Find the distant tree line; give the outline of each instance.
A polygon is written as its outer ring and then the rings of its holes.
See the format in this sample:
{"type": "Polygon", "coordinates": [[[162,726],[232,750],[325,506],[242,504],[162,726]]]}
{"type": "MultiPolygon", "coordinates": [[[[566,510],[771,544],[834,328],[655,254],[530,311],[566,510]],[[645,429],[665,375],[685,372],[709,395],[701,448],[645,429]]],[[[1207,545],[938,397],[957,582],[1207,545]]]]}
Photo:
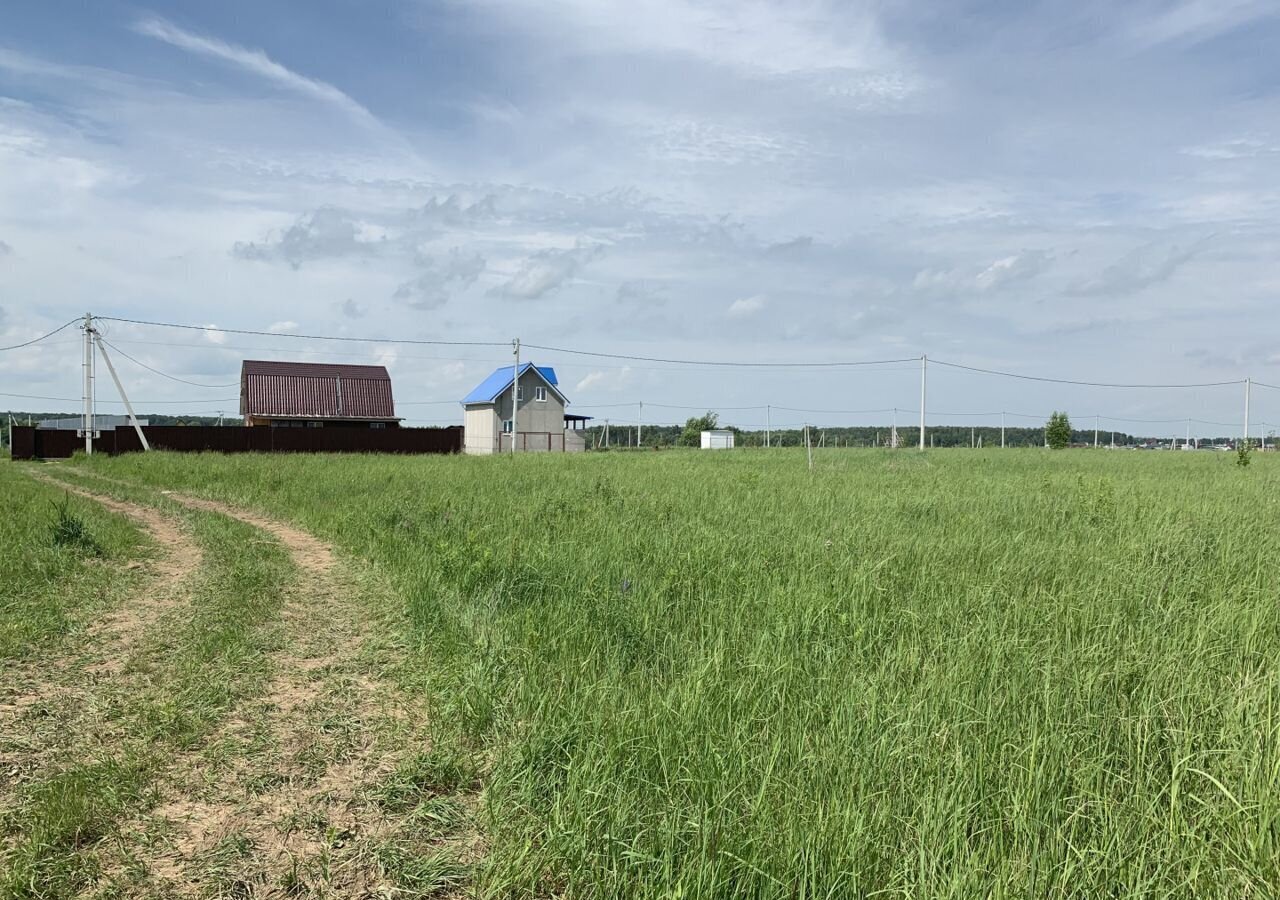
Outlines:
{"type": "MultiPolygon", "coordinates": [[[[764,429],[743,429],[732,425],[722,426],[716,413],[689,418],[684,425],[643,425],[641,439],[645,447],[699,446],[701,431],[721,427],[734,432],[736,447],[765,447],[766,433],[764,429]]],[[[1061,419],[1033,427],[1005,427],[1005,447],[1045,447],[1047,429],[1051,442],[1058,441],[1063,445],[1093,445],[1094,430],[1073,428],[1063,414],[1061,419]]],[[[891,442],[892,425],[810,427],[811,440],[826,446],[887,447],[891,442]]],[[[927,425],[926,442],[930,447],[1000,447],[1002,430],[997,426],[927,425]]],[[[1132,447],[1157,442],[1168,443],[1169,437],[1143,437],[1125,432],[1104,430],[1097,433],[1100,446],[1132,447]]],[[[637,426],[610,424],[607,445],[613,450],[636,446],[637,426]]],[[[804,446],[803,428],[779,428],[771,431],[771,446],[792,447],[804,446]]],[[[898,447],[911,448],[919,446],[918,426],[898,426],[898,447]]],[[[605,447],[605,424],[595,424],[585,430],[587,448],[596,449],[605,447]]],[[[1230,438],[1221,437],[1211,438],[1201,437],[1201,441],[1230,442],[1230,438]]]]}
{"type": "MultiPolygon", "coordinates": [[[[873,447],[890,445],[892,426],[813,427],[810,439],[831,446],[873,447]]],[[[968,447],[972,444],[989,448],[1000,446],[1000,427],[931,426],[926,431],[927,444],[934,447],[968,447]]],[[[692,432],[684,425],[644,425],[642,432],[643,446],[651,447],[699,446],[701,429],[692,432]]],[[[1046,429],[1007,427],[1004,440],[1007,447],[1044,447],[1046,429]]],[[[636,425],[610,425],[609,430],[609,447],[616,448],[634,447],[636,440],[636,425]]],[[[764,430],[747,430],[732,426],[723,426],[735,434],[735,445],[739,447],[765,447],[766,434],[764,430]]],[[[773,429],[770,445],[792,447],[804,446],[803,428],[773,429]]],[[[898,426],[899,447],[917,447],[919,440],[919,428],[898,426]]],[[[604,447],[606,427],[599,425],[585,429],[588,448],[604,447]]],[[[1132,446],[1142,444],[1144,439],[1117,430],[1114,435],[1116,446],[1132,446]]],[[[1093,444],[1093,431],[1072,430],[1071,444],[1093,444]]],[[[1100,443],[1110,445],[1112,432],[1100,435],[1100,443]]]]}

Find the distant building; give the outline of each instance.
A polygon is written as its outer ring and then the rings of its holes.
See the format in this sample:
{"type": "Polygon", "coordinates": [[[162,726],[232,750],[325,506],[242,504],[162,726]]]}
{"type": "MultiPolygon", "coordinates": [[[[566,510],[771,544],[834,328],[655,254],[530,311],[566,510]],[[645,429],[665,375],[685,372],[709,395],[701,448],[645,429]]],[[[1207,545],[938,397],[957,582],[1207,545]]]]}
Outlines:
{"type": "Polygon", "coordinates": [[[461,401],[464,409],[464,452],[473,455],[489,455],[512,450],[513,429],[515,434],[515,449],[524,452],[579,452],[585,449],[585,439],[581,430],[590,417],[566,415],[565,409],[569,402],[558,388],[558,380],[553,368],[533,365],[530,361],[520,367],[513,414],[513,385],[516,381],[514,365],[497,368],[461,401]]]}
{"type": "MultiPolygon", "coordinates": [[[[83,426],[83,417],[77,416],[73,417],[47,419],[37,422],[36,428],[43,430],[58,430],[79,431],[83,426]]],[[[118,428],[128,428],[132,426],[128,416],[112,415],[94,415],[94,428],[99,431],[109,431],[118,428]]],[[[141,426],[149,426],[149,419],[139,418],[137,423],[141,426]]]]}
{"type": "Polygon", "coordinates": [[[395,416],[391,379],[384,366],[287,362],[246,360],[242,364],[240,399],[240,411],[247,426],[294,427],[338,427],[393,428],[399,426],[400,419],[395,416]]]}
{"type": "Polygon", "coordinates": [[[701,432],[701,449],[734,449],[734,432],[726,429],[715,429],[701,432]]]}

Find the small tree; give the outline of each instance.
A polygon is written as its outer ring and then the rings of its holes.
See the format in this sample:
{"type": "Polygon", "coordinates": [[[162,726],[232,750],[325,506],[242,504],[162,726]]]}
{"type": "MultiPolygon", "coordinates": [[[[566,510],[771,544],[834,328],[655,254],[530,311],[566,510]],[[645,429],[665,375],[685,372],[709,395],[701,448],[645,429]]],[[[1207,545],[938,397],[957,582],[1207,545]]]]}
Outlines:
{"type": "Polygon", "coordinates": [[[700,447],[701,435],[702,431],[715,430],[718,426],[718,414],[709,410],[705,415],[698,417],[692,417],[687,420],[679,440],[680,446],[700,447]]]}
{"type": "Polygon", "coordinates": [[[1068,416],[1065,412],[1053,411],[1046,425],[1045,430],[1046,441],[1051,449],[1062,449],[1068,447],[1071,441],[1072,429],[1068,416]]]}
{"type": "Polygon", "coordinates": [[[1248,440],[1242,440],[1236,444],[1236,464],[1241,467],[1246,467],[1250,464],[1252,452],[1254,448],[1252,441],[1248,440]]]}

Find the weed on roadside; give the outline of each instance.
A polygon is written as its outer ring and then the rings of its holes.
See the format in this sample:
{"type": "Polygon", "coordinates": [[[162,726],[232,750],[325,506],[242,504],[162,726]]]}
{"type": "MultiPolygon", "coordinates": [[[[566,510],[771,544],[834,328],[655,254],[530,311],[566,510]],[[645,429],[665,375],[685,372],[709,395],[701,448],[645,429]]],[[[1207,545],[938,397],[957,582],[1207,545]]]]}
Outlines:
{"type": "Polygon", "coordinates": [[[98,557],[105,555],[103,547],[89,531],[84,519],[70,510],[71,499],[69,493],[61,503],[54,504],[57,517],[51,528],[51,538],[54,546],[74,550],[89,556],[98,557]]]}

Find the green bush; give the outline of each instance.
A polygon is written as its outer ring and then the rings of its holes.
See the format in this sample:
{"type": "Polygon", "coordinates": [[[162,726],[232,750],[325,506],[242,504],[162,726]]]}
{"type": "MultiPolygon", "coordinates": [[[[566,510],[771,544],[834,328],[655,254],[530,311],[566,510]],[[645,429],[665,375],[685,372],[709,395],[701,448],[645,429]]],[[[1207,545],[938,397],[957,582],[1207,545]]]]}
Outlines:
{"type": "Polygon", "coordinates": [[[1068,447],[1071,441],[1072,429],[1068,416],[1065,412],[1054,411],[1047,422],[1045,431],[1046,441],[1051,449],[1062,449],[1068,447]]]}
{"type": "Polygon", "coordinates": [[[1251,461],[1251,457],[1254,447],[1252,441],[1245,440],[1238,443],[1236,447],[1236,464],[1241,467],[1247,467],[1251,461]]]}

